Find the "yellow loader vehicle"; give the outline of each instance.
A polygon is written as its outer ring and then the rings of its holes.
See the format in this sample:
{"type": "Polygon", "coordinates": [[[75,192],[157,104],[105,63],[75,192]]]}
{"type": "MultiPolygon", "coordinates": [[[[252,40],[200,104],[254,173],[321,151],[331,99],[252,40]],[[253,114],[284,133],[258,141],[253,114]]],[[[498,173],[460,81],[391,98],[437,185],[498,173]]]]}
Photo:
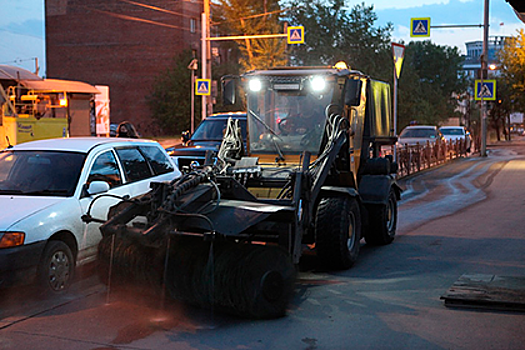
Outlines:
{"type": "Polygon", "coordinates": [[[350,268],[357,261],[362,237],[367,244],[386,245],[394,240],[397,221],[397,202],[401,191],[395,181],[396,164],[391,157],[380,157],[381,147],[395,144],[389,85],[372,79],[363,73],[343,67],[288,67],[275,69],[251,71],[239,77],[222,78],[223,96],[225,103],[234,103],[241,85],[246,99],[248,126],[247,152],[244,147],[238,123],[229,121],[219,152],[208,154],[204,166],[195,166],[180,178],[170,183],[155,183],[149,194],[138,200],[124,200],[111,211],[109,220],[98,220],[86,214],[85,221],[102,221],[101,231],[103,236],[99,249],[100,268],[103,276],[115,280],[131,280],[166,288],[172,297],[188,303],[250,318],[270,318],[283,316],[293,294],[297,265],[306,249],[314,253],[319,265],[326,269],[341,270],[350,268]]]}

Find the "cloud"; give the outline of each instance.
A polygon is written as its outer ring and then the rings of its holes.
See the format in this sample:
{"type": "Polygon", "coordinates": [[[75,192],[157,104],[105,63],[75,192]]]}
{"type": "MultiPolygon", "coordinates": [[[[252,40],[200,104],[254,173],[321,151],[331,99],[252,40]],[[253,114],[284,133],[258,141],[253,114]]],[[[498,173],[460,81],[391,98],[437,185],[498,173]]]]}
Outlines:
{"type": "Polygon", "coordinates": [[[0,26],[0,31],[6,32],[19,35],[28,36],[36,38],[42,38],[43,40],[44,34],[44,24],[43,20],[30,19],[20,23],[11,22],[10,24],[0,26]]]}

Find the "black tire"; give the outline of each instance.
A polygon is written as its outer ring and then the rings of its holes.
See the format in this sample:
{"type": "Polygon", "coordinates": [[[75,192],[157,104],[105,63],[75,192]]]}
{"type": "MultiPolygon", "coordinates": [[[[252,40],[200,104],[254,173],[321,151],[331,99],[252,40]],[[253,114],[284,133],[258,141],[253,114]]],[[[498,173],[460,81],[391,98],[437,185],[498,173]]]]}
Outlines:
{"type": "Polygon", "coordinates": [[[45,249],[37,271],[37,279],[40,286],[45,293],[54,294],[58,294],[66,292],[71,284],[74,276],[75,262],[73,255],[69,246],[61,241],[50,241],[47,245],[45,249]]]}
{"type": "Polygon", "coordinates": [[[369,214],[369,226],[365,238],[366,244],[377,245],[385,245],[389,244],[394,240],[396,231],[398,214],[397,205],[397,200],[395,192],[392,187],[389,192],[388,200],[386,205],[374,205],[367,207],[369,214]]]}
{"type": "Polygon", "coordinates": [[[359,205],[357,199],[344,196],[339,197],[330,197],[322,198],[318,206],[315,225],[316,245],[316,253],[320,263],[323,267],[336,270],[342,270],[350,268],[356,261],[359,255],[361,234],[361,221],[359,205]]]}

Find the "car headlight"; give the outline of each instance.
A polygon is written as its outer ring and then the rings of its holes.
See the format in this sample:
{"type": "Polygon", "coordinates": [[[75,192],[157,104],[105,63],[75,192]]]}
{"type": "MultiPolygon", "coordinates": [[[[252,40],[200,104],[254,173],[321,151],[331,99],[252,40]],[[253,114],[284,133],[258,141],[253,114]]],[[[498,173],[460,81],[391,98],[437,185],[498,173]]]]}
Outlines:
{"type": "Polygon", "coordinates": [[[19,246],[23,244],[25,239],[25,233],[23,232],[3,232],[1,233],[0,234],[0,248],[7,248],[19,246]]]}

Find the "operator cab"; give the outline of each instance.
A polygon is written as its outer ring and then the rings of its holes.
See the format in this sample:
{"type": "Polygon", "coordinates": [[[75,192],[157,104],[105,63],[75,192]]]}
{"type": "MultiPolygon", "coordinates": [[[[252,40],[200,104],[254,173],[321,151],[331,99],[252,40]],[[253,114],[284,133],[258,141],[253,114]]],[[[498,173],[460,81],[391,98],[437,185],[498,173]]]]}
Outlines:
{"type": "Polygon", "coordinates": [[[246,94],[249,137],[248,145],[250,154],[259,157],[262,162],[289,162],[296,163],[303,151],[308,151],[312,156],[312,160],[321,154],[324,148],[325,141],[325,128],[331,114],[343,115],[346,99],[342,89],[350,91],[355,95],[359,95],[361,81],[357,79],[347,79],[351,72],[347,69],[327,68],[294,69],[294,66],[286,68],[249,72],[243,76],[246,94]],[[345,88],[345,84],[354,86],[345,88]]]}

